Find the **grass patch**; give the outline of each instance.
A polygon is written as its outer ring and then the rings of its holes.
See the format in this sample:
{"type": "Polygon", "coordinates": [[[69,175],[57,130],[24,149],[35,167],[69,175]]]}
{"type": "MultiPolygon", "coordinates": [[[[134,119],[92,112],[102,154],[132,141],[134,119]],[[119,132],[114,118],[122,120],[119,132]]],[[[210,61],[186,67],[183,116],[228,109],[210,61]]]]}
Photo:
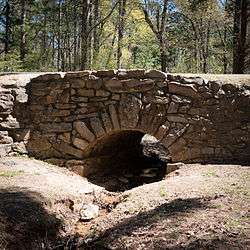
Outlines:
{"type": "Polygon", "coordinates": [[[225,227],[226,225],[226,228],[230,231],[236,231],[240,232],[245,231],[243,230],[247,228],[247,220],[248,222],[249,218],[241,218],[235,219],[237,218],[230,218],[232,219],[228,219],[228,222],[227,220],[225,227]]]}
{"type": "Polygon", "coordinates": [[[98,231],[98,230],[97,226],[94,225],[92,226],[91,227],[87,233],[86,238],[92,238],[97,235],[98,231]]]}
{"type": "Polygon", "coordinates": [[[233,186],[229,186],[225,188],[224,189],[224,190],[228,195],[233,196],[250,198],[250,192],[248,186],[243,185],[239,184],[237,184],[233,186]]]}
{"type": "Polygon", "coordinates": [[[218,177],[217,172],[214,170],[208,170],[204,175],[208,177],[218,177]]]}
{"type": "Polygon", "coordinates": [[[23,172],[25,171],[20,170],[18,171],[0,171],[0,177],[13,177],[18,176],[25,173],[23,172]]]}
{"type": "Polygon", "coordinates": [[[167,191],[165,186],[161,185],[160,187],[159,194],[161,197],[166,197],[167,195],[167,191]]]}

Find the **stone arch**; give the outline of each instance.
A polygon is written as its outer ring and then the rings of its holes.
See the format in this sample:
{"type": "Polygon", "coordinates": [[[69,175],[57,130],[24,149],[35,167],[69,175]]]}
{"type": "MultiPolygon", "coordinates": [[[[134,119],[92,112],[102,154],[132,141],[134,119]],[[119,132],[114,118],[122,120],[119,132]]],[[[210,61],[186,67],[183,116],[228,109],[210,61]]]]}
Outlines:
{"type": "Polygon", "coordinates": [[[171,160],[171,151],[176,154],[176,150],[174,147],[180,148],[185,146],[186,142],[181,138],[190,127],[189,121],[183,115],[171,114],[173,113],[168,114],[167,112],[177,112],[177,108],[178,104],[175,104],[169,97],[169,101],[165,98],[163,102],[157,103],[140,100],[145,96],[138,97],[138,95],[126,93],[122,95],[118,104],[109,104],[107,107],[100,109],[96,116],[91,117],[75,121],[73,124],[73,134],[72,139],[73,145],[83,151],[83,157],[87,157],[92,146],[97,141],[101,140],[103,137],[120,132],[127,131],[135,131],[154,136],[165,146],[166,153],[171,160]]]}
{"type": "Polygon", "coordinates": [[[146,183],[162,180],[166,173],[166,163],[167,158],[165,153],[165,149],[156,138],[150,136],[150,142],[146,143],[142,139],[149,136],[138,130],[135,129],[125,130],[114,131],[96,139],[88,145],[84,152],[84,159],[77,161],[69,161],[69,167],[77,165],[79,174],[88,178],[92,182],[100,186],[104,186],[107,190],[114,191],[119,191],[128,189],[146,183]]]}
{"type": "MultiPolygon", "coordinates": [[[[199,95],[193,84],[186,85],[176,82],[169,82],[165,73],[157,71],[132,70],[121,76],[120,72],[108,71],[68,73],[62,77],[56,74],[44,75],[33,79],[28,86],[29,92],[29,100],[28,104],[32,116],[28,118],[34,123],[31,139],[28,143],[28,151],[38,157],[64,164],[74,159],[81,160],[86,158],[92,143],[111,133],[128,130],[135,130],[157,137],[165,147],[166,151],[171,157],[185,147],[186,142],[182,137],[189,128],[192,116],[187,114],[193,99],[199,95]]],[[[174,160],[182,160],[179,156],[174,160]]]]}

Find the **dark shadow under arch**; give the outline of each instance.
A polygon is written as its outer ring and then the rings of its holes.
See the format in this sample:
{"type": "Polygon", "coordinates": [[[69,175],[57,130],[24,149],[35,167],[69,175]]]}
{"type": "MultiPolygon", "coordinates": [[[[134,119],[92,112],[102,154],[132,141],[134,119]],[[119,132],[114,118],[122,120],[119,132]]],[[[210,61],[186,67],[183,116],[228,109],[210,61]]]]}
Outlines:
{"type": "Polygon", "coordinates": [[[92,171],[88,171],[87,178],[92,182],[105,188],[110,191],[123,191],[147,183],[158,181],[163,179],[166,173],[166,161],[159,156],[164,154],[164,148],[156,139],[150,142],[141,142],[145,134],[139,131],[126,130],[124,131],[120,131],[106,136],[98,140],[91,148],[89,155],[89,159],[93,159],[88,167],[92,171]]]}

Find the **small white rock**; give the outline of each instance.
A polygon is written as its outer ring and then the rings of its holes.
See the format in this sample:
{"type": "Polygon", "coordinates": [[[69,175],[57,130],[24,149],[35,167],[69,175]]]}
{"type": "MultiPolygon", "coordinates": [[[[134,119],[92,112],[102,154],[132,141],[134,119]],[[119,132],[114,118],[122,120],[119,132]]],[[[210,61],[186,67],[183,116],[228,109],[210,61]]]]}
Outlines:
{"type": "Polygon", "coordinates": [[[80,211],[80,219],[86,221],[88,221],[97,217],[98,217],[99,213],[99,207],[96,205],[90,203],[88,204],[84,204],[80,211]]]}

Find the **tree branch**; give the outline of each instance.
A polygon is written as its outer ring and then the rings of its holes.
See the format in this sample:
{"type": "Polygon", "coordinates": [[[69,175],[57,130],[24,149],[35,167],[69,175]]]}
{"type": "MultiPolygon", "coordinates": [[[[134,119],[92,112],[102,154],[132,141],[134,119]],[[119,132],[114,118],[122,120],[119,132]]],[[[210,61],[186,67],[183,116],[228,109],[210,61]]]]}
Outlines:
{"type": "Polygon", "coordinates": [[[167,6],[168,0],[164,0],[164,4],[162,14],[161,22],[160,31],[161,33],[165,32],[166,23],[167,11],[167,6]]]}
{"type": "Polygon", "coordinates": [[[118,4],[119,0],[118,2],[117,0],[115,4],[107,15],[108,16],[106,16],[93,26],[89,29],[87,33],[87,37],[89,36],[92,31],[93,30],[101,24],[103,25],[105,22],[112,14],[118,4]]]}
{"type": "Polygon", "coordinates": [[[141,7],[144,13],[145,19],[145,20],[148,24],[153,32],[157,37],[158,39],[159,35],[159,32],[155,26],[154,25],[152,21],[149,16],[149,14],[146,8],[141,5],[141,7]]]}

